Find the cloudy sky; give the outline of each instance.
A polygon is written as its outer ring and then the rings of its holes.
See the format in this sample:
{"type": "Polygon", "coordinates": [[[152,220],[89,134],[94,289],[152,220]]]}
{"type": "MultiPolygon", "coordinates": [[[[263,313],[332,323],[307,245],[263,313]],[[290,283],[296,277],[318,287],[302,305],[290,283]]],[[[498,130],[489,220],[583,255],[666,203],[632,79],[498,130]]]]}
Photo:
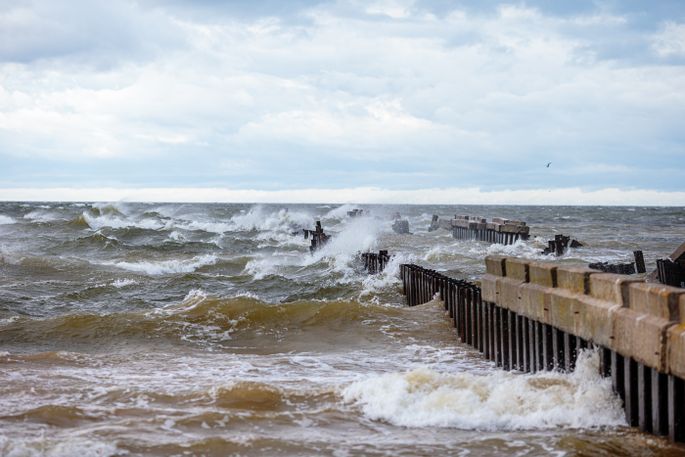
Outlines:
{"type": "Polygon", "coordinates": [[[525,202],[534,195],[581,200],[585,196],[613,195],[613,203],[685,203],[685,4],[680,0],[651,2],[634,0],[556,2],[551,0],[512,2],[439,0],[323,1],[297,0],[152,0],[97,2],[89,0],[0,0],[0,199],[43,198],[71,195],[150,198],[155,189],[183,188],[173,196],[204,195],[203,199],[269,198],[319,200],[309,189],[322,189],[330,199],[401,199],[426,201],[433,188],[448,190],[446,200],[458,199],[460,190],[476,202],[480,195],[517,195],[525,202]]]}

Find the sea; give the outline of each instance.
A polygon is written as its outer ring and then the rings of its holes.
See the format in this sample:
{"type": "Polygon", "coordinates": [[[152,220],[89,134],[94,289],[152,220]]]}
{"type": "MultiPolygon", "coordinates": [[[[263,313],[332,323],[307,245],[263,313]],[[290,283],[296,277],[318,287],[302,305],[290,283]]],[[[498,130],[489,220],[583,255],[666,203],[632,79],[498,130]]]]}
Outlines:
{"type": "Polygon", "coordinates": [[[483,273],[485,255],[499,254],[564,263],[631,262],[634,250],[643,250],[649,271],[685,240],[685,208],[377,205],[295,205],[0,202],[0,456],[552,456],[685,456],[685,447],[627,428],[619,398],[612,393],[610,381],[598,376],[598,354],[590,349],[581,355],[576,371],[529,374],[501,371],[471,348],[459,342],[438,300],[412,308],[406,307],[398,274],[401,263],[417,263],[457,278],[477,280],[483,273]],[[427,231],[433,214],[448,218],[463,214],[524,220],[531,228],[531,239],[507,246],[454,239],[447,230],[427,231]],[[367,275],[359,260],[359,253],[387,249],[393,257],[382,274],[367,275]],[[568,235],[584,244],[558,258],[541,253],[554,234],[568,235]],[[311,253],[302,229],[313,229],[317,220],[333,238],[321,249],[311,253]],[[411,234],[395,234],[391,228],[396,211],[409,221],[411,234]],[[347,211],[362,208],[363,215],[351,218],[347,211]]]}

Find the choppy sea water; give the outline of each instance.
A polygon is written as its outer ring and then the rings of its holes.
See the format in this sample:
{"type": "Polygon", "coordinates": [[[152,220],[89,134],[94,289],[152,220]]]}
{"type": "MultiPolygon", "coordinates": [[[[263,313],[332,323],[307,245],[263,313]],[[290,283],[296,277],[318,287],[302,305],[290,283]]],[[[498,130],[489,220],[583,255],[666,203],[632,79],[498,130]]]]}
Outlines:
{"type": "Polygon", "coordinates": [[[267,205],[0,203],[0,456],[263,455],[682,455],[685,449],[625,427],[620,401],[613,395],[608,381],[597,376],[597,353],[584,354],[575,373],[522,374],[500,371],[469,347],[459,344],[436,302],[406,309],[397,276],[399,263],[414,262],[442,270],[455,277],[475,279],[483,273],[486,254],[498,253],[563,262],[631,261],[633,249],[643,249],[649,268],[685,240],[685,208],[365,206],[367,217],[348,218],[349,205],[267,205]],[[531,225],[533,238],[508,247],[453,239],[447,231],[427,232],[432,213],[448,217],[456,213],[522,219],[531,225]],[[367,277],[356,261],[356,253],[365,250],[388,249],[395,256],[385,273],[367,277]],[[570,235],[586,244],[558,259],[539,254],[556,232],[570,235]],[[300,229],[312,228],[316,219],[335,237],[312,256],[300,229]],[[391,216],[396,210],[409,219],[412,235],[393,234],[391,216]]]}

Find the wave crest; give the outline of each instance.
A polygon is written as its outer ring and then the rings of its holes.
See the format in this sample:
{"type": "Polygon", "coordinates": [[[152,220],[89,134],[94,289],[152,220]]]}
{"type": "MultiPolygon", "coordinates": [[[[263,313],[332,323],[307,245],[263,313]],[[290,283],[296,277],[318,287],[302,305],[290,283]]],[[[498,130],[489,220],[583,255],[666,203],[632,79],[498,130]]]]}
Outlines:
{"type": "Polygon", "coordinates": [[[208,297],[203,293],[195,291],[178,305],[145,313],[133,312],[101,315],[91,314],[74,314],[44,319],[18,318],[0,325],[0,344],[33,342],[38,344],[45,341],[69,343],[107,344],[113,340],[134,344],[143,340],[163,338],[202,344],[226,343],[236,336],[251,332],[258,335],[275,334],[283,338],[291,331],[296,333],[303,328],[340,329],[364,325],[373,319],[383,322],[400,312],[400,309],[375,305],[367,305],[352,301],[303,301],[284,304],[269,304],[251,296],[240,296],[228,299],[208,297]]]}
{"type": "Polygon", "coordinates": [[[626,425],[620,401],[612,392],[610,380],[601,377],[598,371],[599,357],[597,351],[586,351],[579,356],[576,372],[568,374],[549,372],[529,375],[500,371],[485,376],[468,373],[446,374],[423,368],[403,373],[392,373],[374,376],[352,383],[343,392],[344,399],[360,406],[364,414],[374,420],[382,420],[399,426],[416,427],[440,426],[471,430],[510,430],[547,429],[559,427],[579,428],[626,425]]]}

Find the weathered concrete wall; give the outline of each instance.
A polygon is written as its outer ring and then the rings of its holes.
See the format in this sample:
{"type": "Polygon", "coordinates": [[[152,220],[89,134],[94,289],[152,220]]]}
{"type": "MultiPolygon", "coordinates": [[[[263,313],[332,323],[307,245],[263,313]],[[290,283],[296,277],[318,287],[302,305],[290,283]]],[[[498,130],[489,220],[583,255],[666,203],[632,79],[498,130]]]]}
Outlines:
{"type": "Polygon", "coordinates": [[[522,315],[618,352],[660,372],[672,374],[685,378],[685,289],[647,283],[642,279],[600,272],[581,266],[576,267],[489,255],[486,259],[486,272],[481,281],[483,299],[522,315]]]}
{"type": "Polygon", "coordinates": [[[401,265],[403,291],[410,306],[424,303],[439,294],[462,342],[472,345],[502,368],[533,372],[552,369],[573,370],[578,352],[591,345],[600,353],[600,371],[605,376],[610,376],[613,388],[623,401],[627,422],[645,431],[668,436],[673,440],[685,442],[685,289],[648,283],[638,278],[600,272],[581,266],[570,266],[489,255],[486,259],[486,274],[482,277],[480,287],[470,282],[447,277],[435,271],[415,265],[401,265]]]}
{"type": "Polygon", "coordinates": [[[485,218],[478,216],[464,216],[456,215],[450,222],[452,232],[454,237],[458,239],[469,239],[504,244],[512,244],[519,239],[527,239],[529,236],[529,228],[525,222],[496,218],[489,222],[485,218]]]}

